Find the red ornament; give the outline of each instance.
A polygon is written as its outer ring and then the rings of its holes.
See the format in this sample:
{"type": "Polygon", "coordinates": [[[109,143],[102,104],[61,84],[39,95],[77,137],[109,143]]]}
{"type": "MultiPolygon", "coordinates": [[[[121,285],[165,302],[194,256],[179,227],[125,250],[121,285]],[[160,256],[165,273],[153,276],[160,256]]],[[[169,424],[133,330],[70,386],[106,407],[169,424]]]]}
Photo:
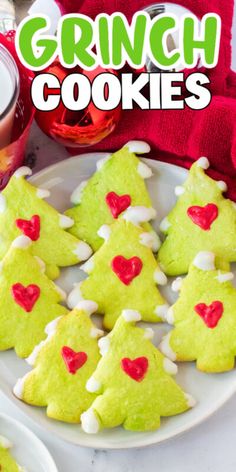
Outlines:
{"type": "Polygon", "coordinates": [[[61,354],[67,368],[68,372],[74,375],[74,374],[86,363],[88,355],[84,352],[76,352],[68,346],[64,346],[61,350],[61,354]]]}
{"type": "Polygon", "coordinates": [[[114,218],[117,219],[120,214],[128,208],[131,204],[131,199],[130,195],[124,195],[120,196],[115,193],[116,192],[111,192],[106,195],[106,202],[114,218]]]}
{"type": "MultiPolygon", "coordinates": [[[[66,109],[64,105],[61,101],[59,106],[55,110],[50,112],[40,111],[36,111],[36,121],[43,132],[60,143],[68,147],[75,147],[88,146],[96,144],[113,132],[120,118],[121,112],[121,105],[112,111],[105,111],[99,110],[91,101],[86,109],[79,111],[73,111],[66,109]]],[[[117,74],[112,70],[99,67],[92,71],[81,70],[78,66],[74,69],[67,69],[61,65],[57,59],[45,72],[50,73],[57,77],[61,84],[66,76],[72,73],[81,73],[87,77],[92,82],[97,75],[106,72],[117,74]]],[[[53,92],[58,95],[58,89],[53,92]]]]}
{"type": "Polygon", "coordinates": [[[208,306],[204,303],[200,303],[195,306],[194,309],[197,314],[202,318],[208,328],[215,328],[223,314],[224,308],[222,302],[218,301],[214,301],[208,306]]]}
{"type": "Polygon", "coordinates": [[[132,282],[134,278],[138,276],[141,272],[143,264],[141,259],[138,257],[133,257],[129,259],[127,259],[120,255],[115,257],[112,261],[112,269],[115,274],[116,274],[123,284],[128,285],[132,282]]]}
{"type": "Polygon", "coordinates": [[[37,241],[39,239],[40,233],[40,218],[38,215],[34,215],[30,220],[18,219],[16,220],[16,224],[19,229],[27,236],[33,241],[37,241]]]}
{"type": "Polygon", "coordinates": [[[17,304],[23,308],[26,312],[31,312],[40,295],[40,288],[36,285],[32,284],[25,287],[20,283],[17,283],[12,286],[12,294],[13,298],[17,304]]]}
{"type": "Polygon", "coordinates": [[[211,229],[211,226],[218,216],[218,207],[214,204],[210,203],[203,207],[199,206],[193,206],[189,208],[188,207],[187,213],[193,222],[195,224],[199,226],[204,230],[206,231],[211,229]]]}
{"type": "Polygon", "coordinates": [[[145,357],[140,357],[133,360],[132,360],[128,358],[123,358],[121,361],[121,366],[125,373],[134,380],[138,382],[140,382],[143,380],[148,369],[148,359],[145,357]]]}

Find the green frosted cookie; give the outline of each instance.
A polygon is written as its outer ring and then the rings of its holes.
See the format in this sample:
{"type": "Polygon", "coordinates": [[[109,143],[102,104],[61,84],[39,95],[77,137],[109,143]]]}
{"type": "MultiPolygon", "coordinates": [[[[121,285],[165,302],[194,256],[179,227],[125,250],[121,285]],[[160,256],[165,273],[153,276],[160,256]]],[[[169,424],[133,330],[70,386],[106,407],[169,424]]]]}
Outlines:
{"type": "Polygon", "coordinates": [[[53,321],[47,326],[46,331],[48,338],[37,346],[26,361],[35,368],[21,379],[19,379],[14,389],[15,395],[25,402],[36,406],[47,407],[47,415],[57,420],[73,423],[79,423],[81,414],[90,406],[95,398],[95,394],[87,391],[85,387],[87,381],[95,369],[100,358],[97,339],[103,332],[94,326],[89,317],[97,308],[96,303],[89,301],[83,301],[71,312],[65,316],[53,321]]]}
{"type": "Polygon", "coordinates": [[[157,284],[164,285],[167,281],[165,274],[160,270],[151,249],[152,237],[141,227],[132,223],[140,223],[153,215],[153,209],[142,207],[131,207],[111,226],[104,225],[99,229],[99,234],[105,241],[101,248],[81,267],[89,276],[86,280],[75,286],[68,298],[68,304],[71,309],[82,299],[94,300],[98,305],[98,312],[104,315],[104,326],[108,329],[112,329],[122,310],[127,307],[139,311],[143,320],[153,322],[161,321],[168,308],[167,304],[157,288],[157,284]]]}
{"type": "MultiPolygon", "coordinates": [[[[143,142],[136,141],[132,141],[113,155],[109,155],[101,160],[97,164],[97,171],[89,180],[82,182],[72,195],[71,200],[76,206],[66,212],[66,215],[72,218],[75,222],[74,226],[69,230],[72,234],[90,244],[94,251],[98,250],[103,242],[98,233],[99,228],[104,224],[112,224],[116,218],[131,205],[136,206],[140,205],[148,207],[152,205],[144,180],[152,176],[152,171],[148,166],[138,159],[135,153],[140,154],[146,153],[150,151],[149,145],[143,142]]],[[[159,249],[160,244],[156,235],[156,243],[155,252],[159,249]]],[[[145,226],[151,231],[152,229],[150,225],[145,226]]]]}
{"type": "Polygon", "coordinates": [[[59,304],[65,298],[65,294],[43,273],[45,269],[45,265],[38,257],[31,254],[31,249],[33,245],[31,239],[25,236],[19,236],[12,244],[8,252],[1,262],[0,279],[0,324],[1,328],[0,335],[0,351],[6,350],[14,348],[19,357],[27,357],[38,343],[45,338],[44,328],[51,321],[56,318],[67,313],[67,309],[59,304]]]}
{"type": "Polygon", "coordinates": [[[228,189],[224,181],[216,182],[205,174],[204,169],[208,169],[209,163],[206,158],[200,158],[191,168],[187,179],[184,185],[176,188],[176,194],[179,198],[175,206],[168,216],[163,221],[161,225],[162,231],[166,234],[166,238],[159,251],[158,258],[164,271],[168,275],[179,275],[187,273],[190,264],[199,251],[211,251],[215,253],[217,257],[223,258],[227,261],[236,261],[236,251],[235,247],[236,233],[236,211],[234,203],[223,197],[222,193],[228,189]]]}
{"type": "Polygon", "coordinates": [[[13,445],[12,444],[9,440],[2,436],[0,436],[0,471],[3,472],[24,472],[25,469],[18,465],[10,453],[10,449],[11,449],[13,445]]]}
{"type": "Polygon", "coordinates": [[[173,284],[173,289],[180,292],[179,300],[167,312],[167,321],[176,327],[162,340],[160,347],[163,353],[173,360],[184,361],[197,361],[197,369],[207,372],[221,372],[230,370],[234,367],[236,351],[236,290],[230,281],[234,278],[232,273],[215,267],[215,255],[210,252],[200,252],[195,258],[193,263],[190,267],[189,273],[185,279],[178,278],[173,284]]]}
{"type": "Polygon", "coordinates": [[[31,175],[32,171],[26,167],[22,167],[15,172],[7,186],[0,195],[0,232],[1,236],[0,255],[0,260],[4,257],[12,241],[18,236],[23,234],[29,237],[34,243],[32,250],[34,254],[44,260],[48,267],[48,276],[55,279],[59,274],[58,267],[69,266],[85,260],[90,256],[92,252],[89,246],[85,243],[77,239],[66,231],[75,222],[64,215],[60,215],[55,209],[43,200],[50,195],[49,190],[38,189],[25,180],[25,175],[31,175]]]}
{"type": "Polygon", "coordinates": [[[150,327],[144,330],[135,326],[135,322],[140,320],[140,314],[132,310],[124,310],[118,320],[112,332],[107,336],[98,340],[102,357],[97,368],[87,383],[87,391],[96,391],[98,395],[91,406],[81,417],[82,429],[88,433],[96,433],[103,428],[113,428],[122,424],[125,429],[133,431],[144,431],[157,429],[160,425],[160,417],[176,415],[185,411],[195,403],[192,397],[184,392],[171,377],[177,373],[177,366],[161,354],[150,341],[153,335],[153,331],[150,327]]]}

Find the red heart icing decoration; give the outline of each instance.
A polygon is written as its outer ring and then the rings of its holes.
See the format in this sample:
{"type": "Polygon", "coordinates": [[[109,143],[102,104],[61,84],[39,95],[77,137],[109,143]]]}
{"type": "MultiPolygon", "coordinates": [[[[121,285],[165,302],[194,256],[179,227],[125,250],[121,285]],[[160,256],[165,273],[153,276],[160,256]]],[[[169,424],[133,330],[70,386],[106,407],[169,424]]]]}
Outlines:
{"type": "Polygon", "coordinates": [[[142,381],[143,380],[148,369],[148,359],[145,357],[140,357],[133,360],[132,360],[128,358],[123,358],[121,361],[121,366],[125,373],[129,376],[134,380],[138,382],[142,381]]]}
{"type": "Polygon", "coordinates": [[[208,328],[215,328],[223,314],[224,308],[222,302],[218,301],[214,301],[208,306],[204,303],[200,303],[195,306],[194,309],[199,316],[203,319],[208,328]]]}
{"type": "Polygon", "coordinates": [[[118,196],[115,192],[111,192],[107,194],[105,199],[108,206],[114,218],[117,219],[120,214],[128,208],[131,204],[131,199],[130,195],[124,195],[118,196]]]}
{"type": "Polygon", "coordinates": [[[211,229],[211,226],[218,216],[218,208],[215,204],[211,203],[210,203],[203,207],[199,206],[193,206],[188,208],[187,213],[193,222],[195,224],[202,228],[202,229],[206,231],[211,229]]]}
{"type": "Polygon", "coordinates": [[[74,375],[86,362],[88,357],[86,353],[84,352],[76,352],[68,346],[64,346],[61,350],[61,354],[67,368],[68,372],[74,375]]]}
{"type": "Polygon", "coordinates": [[[30,220],[18,219],[16,220],[16,224],[19,229],[27,236],[33,241],[37,241],[39,239],[40,233],[40,218],[38,215],[34,215],[30,220]]]}
{"type": "Polygon", "coordinates": [[[23,308],[26,312],[31,312],[34,306],[40,295],[40,289],[41,288],[36,285],[32,284],[25,287],[20,283],[17,283],[13,285],[11,289],[13,298],[17,304],[23,308]]]}
{"type": "Polygon", "coordinates": [[[127,259],[120,255],[115,257],[112,261],[112,269],[118,277],[125,285],[129,285],[135,277],[137,277],[140,273],[142,269],[143,265],[142,260],[138,257],[133,257],[129,259],[127,259]]]}

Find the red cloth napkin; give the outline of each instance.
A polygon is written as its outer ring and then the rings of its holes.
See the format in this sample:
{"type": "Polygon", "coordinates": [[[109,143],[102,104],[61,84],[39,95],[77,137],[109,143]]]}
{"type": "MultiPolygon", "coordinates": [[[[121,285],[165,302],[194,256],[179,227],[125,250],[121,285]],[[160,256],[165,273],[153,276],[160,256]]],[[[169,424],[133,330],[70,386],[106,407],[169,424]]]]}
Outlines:
{"type": "MultiPolygon", "coordinates": [[[[234,0],[178,0],[178,2],[200,17],[209,12],[214,12],[220,14],[222,21],[222,32],[219,61],[216,67],[208,71],[208,75],[211,81],[211,88],[213,96],[211,103],[205,110],[197,111],[188,109],[182,110],[161,110],[145,111],[137,109],[123,112],[121,121],[114,133],[97,145],[90,148],[92,150],[116,150],[130,140],[135,139],[142,139],[150,143],[152,150],[150,157],[169,162],[189,168],[194,160],[203,155],[208,157],[211,163],[212,175],[218,179],[223,179],[227,182],[229,189],[229,196],[236,201],[236,74],[230,70],[231,62],[231,34],[234,0]]],[[[135,12],[150,5],[149,0],[133,0],[129,2],[125,0],[58,0],[65,12],[80,12],[93,18],[101,12],[111,13],[115,11],[121,11],[130,19],[135,12]]],[[[174,4],[176,0],[169,0],[174,4]]]]}

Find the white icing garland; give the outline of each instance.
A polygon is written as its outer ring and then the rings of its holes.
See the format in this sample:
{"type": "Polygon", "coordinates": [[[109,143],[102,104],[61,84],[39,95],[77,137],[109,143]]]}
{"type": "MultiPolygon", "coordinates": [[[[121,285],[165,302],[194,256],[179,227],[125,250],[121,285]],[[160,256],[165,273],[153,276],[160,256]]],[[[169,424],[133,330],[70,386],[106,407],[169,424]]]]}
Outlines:
{"type": "Polygon", "coordinates": [[[95,434],[99,432],[100,426],[97,418],[93,409],[91,407],[90,409],[83,413],[82,412],[81,419],[81,426],[84,431],[88,434],[95,434]]]}
{"type": "Polygon", "coordinates": [[[73,253],[78,257],[78,261],[84,261],[88,259],[92,254],[93,251],[92,250],[90,246],[86,243],[82,241],[80,241],[77,245],[76,249],[73,250],[73,253]]]}
{"type": "Polygon", "coordinates": [[[204,271],[216,270],[215,269],[215,257],[214,253],[206,251],[200,251],[196,256],[193,262],[193,265],[198,268],[204,271]]]}
{"type": "Polygon", "coordinates": [[[150,208],[142,206],[138,206],[134,207],[131,206],[123,213],[122,218],[132,223],[137,226],[138,226],[142,223],[147,222],[155,218],[156,216],[156,210],[150,207],[150,208]]]}
{"type": "Polygon", "coordinates": [[[197,162],[197,167],[201,167],[202,169],[207,170],[210,166],[209,160],[205,157],[202,157],[198,159],[197,162]]]}
{"type": "Polygon", "coordinates": [[[123,310],[121,315],[127,323],[128,322],[136,322],[141,320],[141,314],[137,311],[130,309],[127,309],[123,310]]]}
{"type": "Polygon", "coordinates": [[[73,192],[70,199],[73,204],[76,205],[81,203],[83,191],[86,186],[88,182],[87,180],[83,181],[79,184],[79,185],[73,192]]]}
{"type": "Polygon", "coordinates": [[[124,146],[128,148],[130,153],[141,154],[145,154],[150,152],[151,150],[151,148],[149,144],[144,141],[135,140],[131,141],[130,141],[124,146]]]}
{"type": "Polygon", "coordinates": [[[140,162],[139,163],[137,169],[139,175],[144,179],[148,179],[153,176],[153,174],[152,169],[145,164],[146,163],[140,162]]]}
{"type": "Polygon", "coordinates": [[[160,351],[170,359],[170,360],[175,361],[176,359],[176,354],[172,349],[170,345],[170,340],[171,332],[168,333],[168,334],[163,337],[159,346],[160,351]]]}

